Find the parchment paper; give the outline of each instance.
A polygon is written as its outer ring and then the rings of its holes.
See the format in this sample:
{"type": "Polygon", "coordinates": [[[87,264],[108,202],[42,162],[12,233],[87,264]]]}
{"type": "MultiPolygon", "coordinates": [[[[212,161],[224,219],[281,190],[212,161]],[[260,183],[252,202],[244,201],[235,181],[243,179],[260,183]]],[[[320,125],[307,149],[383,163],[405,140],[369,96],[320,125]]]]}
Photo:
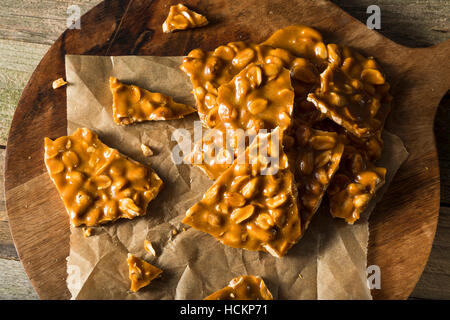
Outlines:
{"type": "Polygon", "coordinates": [[[163,190],[149,206],[147,215],[133,220],[123,220],[94,229],[93,236],[85,239],[81,228],[72,228],[67,269],[68,273],[67,284],[73,299],[201,299],[226,285],[233,277],[245,274],[252,274],[262,276],[275,299],[372,299],[366,278],[368,231],[368,217],[397,170],[408,155],[400,139],[392,134],[384,132],[385,150],[379,164],[388,168],[386,184],[357,223],[351,226],[340,220],[332,219],[327,208],[323,205],[303,237],[281,260],[262,252],[253,252],[224,246],[209,235],[186,226],[180,222],[188,208],[200,199],[212,182],[198,169],[186,164],[175,165],[171,159],[171,151],[177,142],[171,140],[171,133],[178,128],[186,128],[192,132],[194,121],[199,119],[195,114],[181,120],[167,121],[155,121],[133,126],[118,126],[113,123],[111,112],[112,97],[109,90],[108,76],[114,76],[147,89],[170,95],[177,101],[194,105],[191,85],[186,75],[177,69],[183,57],[143,57],[134,56],[112,57],[78,56],[68,55],[66,59],[68,134],[72,133],[77,127],[87,127],[97,132],[103,141],[126,155],[155,169],[165,183],[163,190]],[[147,287],[136,293],[129,292],[130,284],[126,260],[128,252],[138,256],[164,270],[162,278],[155,280],[147,287]],[[143,244],[145,239],[150,239],[157,252],[156,258],[145,251],[143,244]],[[142,155],[140,147],[142,142],[154,149],[155,155],[147,158],[142,155]]]}

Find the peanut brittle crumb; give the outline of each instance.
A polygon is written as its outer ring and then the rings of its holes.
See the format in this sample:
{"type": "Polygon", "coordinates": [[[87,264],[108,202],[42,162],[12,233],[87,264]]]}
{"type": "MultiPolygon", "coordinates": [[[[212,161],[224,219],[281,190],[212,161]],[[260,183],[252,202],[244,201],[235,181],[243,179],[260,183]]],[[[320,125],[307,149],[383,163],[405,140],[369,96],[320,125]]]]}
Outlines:
{"type": "Polygon", "coordinates": [[[266,286],[262,278],[257,276],[247,275],[245,276],[240,276],[235,278],[230,281],[229,285],[215,292],[204,299],[205,300],[273,300],[273,296],[266,286]]]}
{"type": "Polygon", "coordinates": [[[86,238],[91,236],[92,234],[92,228],[88,227],[84,227],[83,230],[83,236],[86,238]]]}
{"type": "Polygon", "coordinates": [[[53,89],[56,89],[66,85],[67,83],[63,78],[59,78],[59,79],[53,81],[52,86],[53,89]]]}
{"type": "Polygon", "coordinates": [[[152,255],[156,257],[156,252],[151,242],[152,241],[146,240],[144,242],[144,249],[148,252],[152,254],[152,255]]]}
{"type": "Polygon", "coordinates": [[[141,144],[141,149],[144,156],[149,157],[154,155],[154,153],[152,149],[147,145],[145,144],[141,144]]]}
{"type": "Polygon", "coordinates": [[[176,30],[183,30],[195,28],[204,26],[208,24],[208,20],[204,16],[189,9],[181,3],[180,4],[171,6],[168,17],[164,22],[162,26],[164,33],[168,33],[172,32],[176,30]]]}

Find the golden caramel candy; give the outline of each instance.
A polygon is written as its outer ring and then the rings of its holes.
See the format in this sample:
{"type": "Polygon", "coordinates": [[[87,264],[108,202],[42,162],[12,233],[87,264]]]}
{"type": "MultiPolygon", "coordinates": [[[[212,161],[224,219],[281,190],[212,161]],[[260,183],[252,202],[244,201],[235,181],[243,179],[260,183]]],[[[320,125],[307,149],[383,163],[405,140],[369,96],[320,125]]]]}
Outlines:
{"type": "Polygon", "coordinates": [[[322,113],[357,137],[366,138],[377,134],[382,128],[389,112],[392,98],[389,93],[389,86],[386,82],[383,74],[373,58],[367,58],[347,47],[340,47],[334,44],[329,44],[328,47],[331,54],[329,58],[329,64],[326,70],[320,75],[321,85],[315,92],[308,95],[308,101],[312,102],[322,113]]]}
{"type": "MultiPolygon", "coordinates": [[[[359,151],[367,169],[378,177],[374,188],[369,188],[364,192],[371,197],[384,182],[385,169],[376,167],[372,162],[380,157],[383,146],[381,131],[390,109],[391,95],[384,75],[373,58],[367,58],[350,48],[333,44],[325,44],[319,32],[306,26],[295,25],[278,30],[261,44],[234,42],[217,47],[214,51],[206,52],[198,48],[190,52],[180,67],[190,78],[199,116],[204,126],[222,131],[222,135],[208,135],[195,144],[193,153],[188,157],[189,161],[206,172],[211,179],[216,179],[227,169],[230,162],[223,162],[229,158],[236,159],[240,150],[226,144],[225,131],[231,128],[234,135],[241,129],[260,129],[280,126],[282,132],[287,128],[292,133],[299,129],[296,123],[292,128],[292,118],[308,127],[309,137],[298,144],[295,134],[290,137],[290,148],[286,148],[299,192],[299,210],[301,214],[303,232],[307,227],[329,185],[331,189],[330,194],[346,188],[342,181],[344,176],[350,181],[361,180],[355,173],[339,167],[343,154],[344,144],[346,150],[352,147],[359,151]],[[293,111],[286,122],[278,122],[275,114],[280,115],[278,111],[265,118],[264,113],[269,111],[267,100],[273,99],[280,90],[264,91],[264,83],[278,76],[281,69],[290,71],[290,80],[294,94],[293,111]],[[341,183],[332,183],[335,179],[341,183]],[[328,122],[336,124],[330,126],[328,122]]],[[[340,192],[339,200],[332,200],[331,209],[335,216],[341,216],[351,207],[342,200],[350,197],[340,192]]],[[[359,209],[350,209],[354,217],[347,221],[355,221],[367,204],[367,195],[354,199],[354,206],[359,209]]],[[[346,152],[345,163],[351,161],[353,152],[346,152]]]]}
{"type": "Polygon", "coordinates": [[[164,22],[162,28],[163,28],[163,32],[168,33],[172,32],[176,30],[183,30],[195,28],[204,26],[208,24],[206,17],[191,10],[187,8],[187,7],[180,3],[181,4],[171,6],[168,16],[164,22]]]}
{"type": "Polygon", "coordinates": [[[160,269],[141,259],[136,257],[129,253],[128,256],[127,261],[129,268],[129,277],[131,281],[131,285],[130,290],[136,292],[142,288],[150,284],[152,280],[160,276],[163,271],[160,269]]]}
{"type": "Polygon", "coordinates": [[[344,148],[343,138],[335,132],[329,132],[313,129],[308,125],[297,121],[293,128],[293,136],[295,143],[288,153],[292,169],[294,171],[296,184],[298,189],[299,205],[302,222],[303,232],[307,228],[309,224],[320,205],[322,199],[339,166],[344,148]]]}
{"type": "Polygon", "coordinates": [[[134,85],[128,85],[124,84],[114,77],[110,77],[110,89],[113,96],[113,116],[114,122],[120,125],[127,125],[139,122],[158,120],[170,120],[183,118],[184,116],[195,112],[195,109],[187,105],[175,102],[172,98],[159,93],[151,92],[134,85]]]}
{"type": "Polygon", "coordinates": [[[55,184],[68,213],[72,226],[95,226],[122,218],[132,219],[146,214],[148,203],[156,197],[162,187],[163,182],[153,170],[120,154],[116,149],[110,148],[101,142],[95,133],[86,128],[79,128],[72,135],[61,137],[53,141],[45,137],[45,163],[50,177],[55,184]]]}
{"type": "Polygon", "coordinates": [[[285,155],[279,142],[279,130],[275,130],[270,134],[261,134],[256,137],[253,142],[215,182],[204,195],[202,199],[188,210],[182,222],[199,230],[210,234],[218,239],[223,244],[233,247],[256,251],[265,251],[277,257],[283,256],[299,239],[301,235],[301,224],[297,204],[296,188],[293,174],[290,170],[287,156],[285,155]],[[266,150],[265,156],[257,150],[266,150]]]}
{"type": "Polygon", "coordinates": [[[365,210],[378,189],[383,186],[385,181],[386,169],[381,167],[376,167],[369,159],[366,152],[362,149],[349,144],[346,144],[340,167],[335,177],[327,191],[329,199],[331,213],[333,217],[343,218],[347,223],[352,224],[360,218],[360,214],[365,210]]]}
{"type": "MultiPolygon", "coordinates": [[[[220,120],[217,116],[219,110],[218,96],[219,87],[226,84],[231,85],[233,78],[250,65],[254,63],[263,68],[263,73],[258,72],[250,77],[258,82],[260,78],[253,78],[262,75],[262,81],[267,82],[278,76],[283,67],[288,67],[293,58],[287,51],[266,46],[242,42],[233,42],[226,45],[221,46],[212,52],[205,52],[200,49],[196,49],[190,52],[184,59],[180,67],[190,78],[194,89],[193,93],[196,100],[197,110],[200,118],[204,126],[211,128],[216,127],[220,120]]],[[[238,114],[233,116],[239,117],[242,115],[238,114]]],[[[245,86],[239,89],[245,90],[245,86]]],[[[251,83],[255,85],[256,81],[251,83]]]]}
{"type": "Polygon", "coordinates": [[[316,49],[319,42],[321,48],[326,46],[320,40],[321,36],[318,32],[310,28],[302,26],[291,26],[278,31],[262,44],[257,44],[241,42],[234,42],[223,45],[210,52],[205,52],[199,48],[190,52],[180,67],[190,78],[194,88],[193,92],[196,100],[197,110],[201,120],[205,126],[211,128],[216,126],[218,121],[216,116],[219,106],[217,99],[219,87],[227,83],[251,63],[264,64],[264,72],[268,78],[278,74],[281,68],[287,68],[291,73],[292,86],[295,92],[295,107],[303,110],[298,116],[312,123],[321,117],[321,113],[315,108],[313,104],[306,101],[307,94],[311,92],[320,82],[319,73],[324,70],[327,64],[326,56],[322,59],[320,50],[316,49]],[[318,58],[309,60],[302,55],[295,57],[298,52],[309,52],[309,56],[316,56],[318,58]]]}
{"type": "Polygon", "coordinates": [[[293,107],[294,94],[291,84],[289,71],[281,66],[277,73],[267,74],[267,64],[250,64],[238,74],[228,83],[219,87],[217,101],[218,107],[209,111],[207,121],[214,129],[205,135],[201,140],[196,142],[192,154],[187,157],[188,161],[201,168],[213,181],[228,168],[240,152],[244,152],[247,140],[245,138],[244,130],[248,133],[256,133],[263,129],[271,130],[278,127],[283,133],[290,126],[293,107]],[[226,142],[231,140],[231,145],[227,148],[226,142]],[[245,147],[239,149],[240,145],[245,147]],[[214,118],[214,125],[211,123],[214,118]]]}
{"type": "MultiPolygon", "coordinates": [[[[230,167],[239,151],[240,151],[237,146],[231,149],[227,148],[227,138],[233,134],[232,130],[228,131],[221,125],[205,133],[202,138],[194,144],[193,151],[185,157],[185,161],[198,167],[212,180],[216,180],[226,169],[230,167]],[[231,134],[227,136],[227,132],[231,134]]],[[[239,130],[234,133],[238,134],[239,130]]]]}
{"type": "Polygon", "coordinates": [[[290,126],[293,109],[294,92],[291,83],[289,71],[284,68],[280,68],[277,74],[271,72],[270,77],[266,72],[268,64],[250,64],[238,74],[228,83],[221,86],[218,91],[217,102],[218,106],[217,113],[210,112],[208,116],[220,119],[226,128],[236,129],[240,128],[248,130],[253,130],[257,132],[261,129],[272,129],[279,127],[283,132],[290,126]]]}
{"type": "Polygon", "coordinates": [[[204,299],[205,300],[274,300],[272,295],[266,286],[262,278],[256,276],[248,275],[245,276],[240,276],[235,278],[230,281],[229,285],[215,292],[204,299]]]}
{"type": "Polygon", "coordinates": [[[276,48],[280,48],[288,51],[295,56],[305,58],[311,61],[318,66],[325,67],[328,54],[327,49],[325,45],[322,41],[322,35],[316,30],[310,27],[299,25],[292,25],[276,31],[265,41],[262,44],[271,46],[276,48]]]}

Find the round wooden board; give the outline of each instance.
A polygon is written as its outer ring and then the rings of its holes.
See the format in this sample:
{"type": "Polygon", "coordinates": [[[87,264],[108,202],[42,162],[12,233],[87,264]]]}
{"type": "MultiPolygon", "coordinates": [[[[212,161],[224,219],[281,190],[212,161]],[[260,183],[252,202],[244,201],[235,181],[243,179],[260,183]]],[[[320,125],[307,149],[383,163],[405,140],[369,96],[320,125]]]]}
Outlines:
{"type": "Polygon", "coordinates": [[[23,93],[14,116],[7,144],[5,182],[6,202],[11,230],[20,258],[39,296],[44,299],[62,299],[71,298],[66,286],[66,260],[69,250],[69,221],[56,190],[51,183],[41,183],[39,178],[46,174],[43,159],[43,138],[47,136],[53,138],[66,134],[66,94],[64,89],[52,90],[51,82],[65,74],[64,54],[117,55],[183,55],[198,47],[209,50],[223,43],[240,40],[261,41],[277,29],[293,24],[303,24],[315,27],[324,34],[326,41],[350,45],[361,50],[364,54],[376,57],[387,73],[394,97],[394,107],[386,126],[392,132],[401,137],[411,156],[398,172],[388,191],[370,218],[370,239],[368,263],[380,266],[382,273],[381,290],[373,290],[374,297],[380,299],[404,299],[408,297],[418,280],[426,263],[432,244],[438,219],[440,190],[438,161],[432,128],[436,109],[441,98],[449,90],[450,68],[448,61],[450,41],[425,49],[411,49],[398,45],[366,27],[330,2],[298,0],[261,0],[233,1],[229,0],[185,1],[188,6],[207,16],[211,23],[206,27],[189,31],[164,34],[161,27],[170,6],[179,0],[109,0],[99,5],[81,17],[81,30],[67,30],[53,45],[35,70],[23,93]],[[54,210],[47,212],[39,209],[42,202],[51,202],[54,210]]]}

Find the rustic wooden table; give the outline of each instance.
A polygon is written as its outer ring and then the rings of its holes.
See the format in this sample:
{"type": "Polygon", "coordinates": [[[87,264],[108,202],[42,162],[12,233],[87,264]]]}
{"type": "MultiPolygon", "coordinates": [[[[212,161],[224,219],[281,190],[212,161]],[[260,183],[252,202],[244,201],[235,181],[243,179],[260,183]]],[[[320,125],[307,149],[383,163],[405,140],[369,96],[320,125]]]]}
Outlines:
{"type": "MultiPolygon", "coordinates": [[[[9,230],[5,206],[3,186],[3,166],[9,125],[19,98],[31,74],[44,54],[66,27],[67,9],[70,5],[79,5],[83,14],[102,0],[2,0],[3,9],[0,18],[0,299],[34,299],[38,298],[27,278],[16,252],[9,230]]],[[[411,47],[426,47],[449,39],[450,19],[450,4],[448,0],[418,0],[413,2],[406,0],[346,0],[342,1],[334,0],[339,6],[364,23],[368,17],[366,10],[369,5],[376,4],[381,8],[381,33],[396,42],[411,47]]],[[[438,151],[441,176],[441,206],[439,222],[433,247],[429,260],[421,279],[411,295],[411,299],[450,299],[450,126],[450,95],[446,95],[440,104],[435,121],[435,132],[438,151]]]]}

